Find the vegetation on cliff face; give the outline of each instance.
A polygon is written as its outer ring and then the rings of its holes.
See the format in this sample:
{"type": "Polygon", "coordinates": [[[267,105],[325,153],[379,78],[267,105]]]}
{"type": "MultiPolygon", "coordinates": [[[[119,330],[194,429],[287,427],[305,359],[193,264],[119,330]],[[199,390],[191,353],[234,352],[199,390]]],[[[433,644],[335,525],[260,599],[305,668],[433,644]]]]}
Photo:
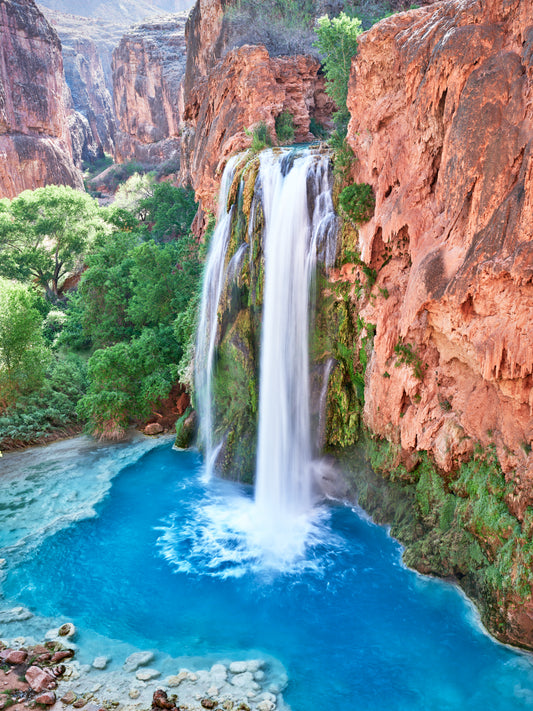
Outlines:
{"type": "MultiPolygon", "coordinates": [[[[98,435],[119,437],[132,419],[142,423],[179,381],[180,360],[189,358],[201,272],[201,253],[189,230],[195,210],[193,192],[164,184],[151,184],[135,198],[130,191],[123,207],[99,208],[94,200],[69,188],[47,187],[0,203],[0,228],[2,232],[1,271],[9,280],[0,280],[0,442],[6,447],[38,441],[55,431],[72,432],[87,423],[88,430],[98,435]]],[[[143,182],[135,175],[135,185],[143,182]]]]}

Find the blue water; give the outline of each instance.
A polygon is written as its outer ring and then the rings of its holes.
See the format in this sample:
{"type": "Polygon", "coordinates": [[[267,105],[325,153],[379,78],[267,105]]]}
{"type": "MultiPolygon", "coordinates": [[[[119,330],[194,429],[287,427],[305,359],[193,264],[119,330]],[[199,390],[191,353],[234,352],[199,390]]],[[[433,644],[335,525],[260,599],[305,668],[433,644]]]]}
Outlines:
{"type": "Polygon", "coordinates": [[[276,567],[271,559],[263,560],[248,525],[252,502],[250,490],[225,482],[202,483],[200,458],[192,452],[174,452],[168,444],[146,453],[138,461],[123,468],[91,518],[81,520],[43,538],[38,546],[30,547],[10,566],[4,586],[5,596],[26,605],[39,615],[68,617],[79,626],[142,648],[155,648],[173,655],[225,655],[241,659],[249,649],[280,659],[290,678],[284,697],[294,710],[352,708],[358,711],[452,709],[508,711],[533,708],[533,666],[530,658],[493,642],[477,625],[471,607],[454,587],[416,575],[401,565],[399,544],[354,509],[339,505],[320,510],[312,524],[308,547],[296,561],[276,567]]]}

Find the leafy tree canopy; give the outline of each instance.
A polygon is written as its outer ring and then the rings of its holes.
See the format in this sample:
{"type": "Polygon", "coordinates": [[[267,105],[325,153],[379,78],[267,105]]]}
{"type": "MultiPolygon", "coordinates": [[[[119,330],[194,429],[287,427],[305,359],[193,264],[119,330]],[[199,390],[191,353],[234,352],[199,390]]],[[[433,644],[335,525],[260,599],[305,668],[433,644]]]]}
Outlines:
{"type": "Polygon", "coordinates": [[[0,279],[0,405],[4,407],[15,400],[18,393],[24,393],[39,386],[42,382],[49,359],[49,353],[45,346],[41,330],[43,317],[35,307],[35,298],[28,286],[0,279]]]}
{"type": "Polygon", "coordinates": [[[351,18],[342,11],[338,16],[330,19],[327,15],[320,17],[317,22],[316,30],[317,38],[315,45],[323,57],[325,74],[328,80],[326,89],[336,104],[338,109],[334,117],[337,128],[345,132],[350,116],[346,105],[348,92],[348,85],[351,67],[351,61],[357,50],[357,39],[363,30],[359,18],[351,18]]]}
{"type": "Polygon", "coordinates": [[[54,301],[62,296],[64,281],[67,276],[81,266],[82,256],[95,235],[109,229],[103,219],[97,202],[86,194],[65,186],[50,186],[31,191],[25,191],[11,201],[6,200],[0,201],[0,275],[24,281],[33,280],[45,289],[47,298],[54,301]]]}

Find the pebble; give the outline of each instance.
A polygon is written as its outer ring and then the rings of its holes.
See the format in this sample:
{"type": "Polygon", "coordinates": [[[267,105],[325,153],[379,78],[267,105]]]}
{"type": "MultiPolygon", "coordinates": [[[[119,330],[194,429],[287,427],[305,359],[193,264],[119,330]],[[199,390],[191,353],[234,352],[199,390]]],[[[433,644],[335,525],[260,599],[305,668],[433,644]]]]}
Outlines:
{"type": "Polygon", "coordinates": [[[246,663],[246,671],[248,671],[252,673],[254,673],[258,671],[264,666],[264,662],[261,660],[256,660],[251,660],[246,663]]]}
{"type": "Polygon", "coordinates": [[[75,636],[76,632],[76,628],[73,623],[67,622],[60,626],[58,630],[58,635],[62,637],[71,638],[75,636]]]}
{"type": "Polygon", "coordinates": [[[230,664],[229,669],[231,673],[235,674],[239,674],[247,671],[247,663],[243,661],[235,661],[230,664]]]}
{"type": "Polygon", "coordinates": [[[275,710],[275,704],[273,703],[269,700],[264,700],[258,704],[257,707],[258,711],[273,711],[274,708],[275,710]]]}
{"type": "Polygon", "coordinates": [[[253,687],[254,683],[253,676],[251,672],[246,671],[244,672],[235,674],[230,682],[235,686],[242,688],[248,686],[253,687]]]}
{"type": "Polygon", "coordinates": [[[256,681],[262,681],[265,677],[265,672],[262,670],[260,669],[254,673],[254,677],[256,681]]]}
{"type": "Polygon", "coordinates": [[[217,696],[218,696],[219,692],[218,688],[213,686],[211,686],[207,691],[208,696],[212,697],[217,696]]]}
{"type": "Polygon", "coordinates": [[[136,678],[141,681],[148,681],[155,678],[160,677],[160,673],[157,669],[146,668],[136,672],[136,678]]]}
{"type": "Polygon", "coordinates": [[[131,699],[135,699],[139,698],[140,694],[140,690],[136,688],[133,688],[129,690],[129,696],[131,699]]]}
{"type": "Polygon", "coordinates": [[[104,670],[107,666],[110,661],[110,658],[106,656],[98,656],[93,660],[92,664],[93,668],[100,670],[104,670]]]}
{"type": "Polygon", "coordinates": [[[69,705],[74,703],[77,699],[78,698],[76,694],[72,690],[68,690],[61,698],[61,702],[62,702],[69,705]]]}
{"type": "Polygon", "coordinates": [[[154,658],[154,653],[148,651],[136,652],[128,656],[122,668],[127,672],[132,672],[137,670],[140,666],[144,666],[150,663],[154,658]]]}
{"type": "Polygon", "coordinates": [[[51,706],[56,703],[56,697],[54,691],[49,691],[40,695],[34,699],[35,703],[44,705],[51,706]]]}

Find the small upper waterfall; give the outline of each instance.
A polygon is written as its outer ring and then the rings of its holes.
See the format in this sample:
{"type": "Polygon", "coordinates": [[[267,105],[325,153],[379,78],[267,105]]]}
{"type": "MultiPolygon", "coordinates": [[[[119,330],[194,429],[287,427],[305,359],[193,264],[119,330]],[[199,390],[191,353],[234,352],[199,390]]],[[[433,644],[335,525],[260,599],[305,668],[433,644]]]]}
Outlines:
{"type": "Polygon", "coordinates": [[[205,268],[195,355],[195,383],[196,405],[200,424],[199,439],[205,451],[207,478],[211,475],[216,449],[213,439],[213,406],[212,385],[213,367],[218,321],[218,308],[226,277],[225,261],[231,230],[231,221],[233,206],[228,209],[227,203],[237,157],[228,160],[223,176],[219,196],[217,224],[211,240],[205,268]]]}
{"type": "MultiPolygon", "coordinates": [[[[196,354],[196,386],[201,442],[205,449],[207,470],[211,469],[222,441],[216,441],[212,397],[217,345],[222,328],[227,328],[226,319],[221,323],[221,295],[229,292],[228,284],[239,279],[239,270],[249,270],[252,255],[260,251],[264,273],[261,282],[261,296],[253,298],[262,306],[260,317],[260,337],[259,394],[255,504],[258,519],[283,529],[283,521],[309,510],[313,502],[313,460],[317,447],[317,436],[311,432],[309,341],[313,318],[315,276],[318,262],[331,267],[335,259],[337,223],[331,196],[331,174],[329,157],[311,149],[289,150],[263,151],[258,162],[253,197],[249,210],[249,222],[243,230],[233,212],[237,205],[227,208],[228,197],[235,174],[235,160],[226,167],[222,183],[218,224],[213,236],[206,267],[196,354]],[[260,225],[260,247],[253,243],[252,233],[260,225]],[[241,242],[232,238],[232,230],[240,235],[241,242]],[[242,259],[249,247],[250,259],[242,259]]],[[[236,202],[242,206],[243,181],[236,202]]]]}

